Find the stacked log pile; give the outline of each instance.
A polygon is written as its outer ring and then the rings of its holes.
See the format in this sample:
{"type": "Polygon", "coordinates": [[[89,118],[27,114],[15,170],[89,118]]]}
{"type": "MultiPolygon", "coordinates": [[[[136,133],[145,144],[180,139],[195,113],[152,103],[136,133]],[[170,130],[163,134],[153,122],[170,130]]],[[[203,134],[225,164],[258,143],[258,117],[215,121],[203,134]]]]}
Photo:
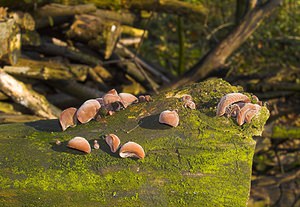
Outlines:
{"type": "Polygon", "coordinates": [[[46,4],[30,14],[19,11],[8,11],[2,7],[0,11],[0,41],[1,45],[0,52],[0,123],[27,121],[46,118],[56,118],[62,109],[71,106],[78,106],[86,99],[100,97],[111,88],[116,88],[121,91],[139,94],[146,92],[156,92],[159,87],[170,82],[173,77],[165,70],[154,66],[139,57],[138,52],[142,39],[147,37],[148,31],[139,28],[148,20],[140,15],[125,11],[120,12],[99,9],[92,4],[69,6],[58,4],[46,4]],[[129,49],[131,45],[135,50],[129,49]]]}

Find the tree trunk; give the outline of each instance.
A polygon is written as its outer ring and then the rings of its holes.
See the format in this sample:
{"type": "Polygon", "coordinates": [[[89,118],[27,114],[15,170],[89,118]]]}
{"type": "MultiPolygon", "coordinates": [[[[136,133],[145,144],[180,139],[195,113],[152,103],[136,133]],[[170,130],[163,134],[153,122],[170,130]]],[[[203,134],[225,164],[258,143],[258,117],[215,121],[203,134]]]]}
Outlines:
{"type": "Polygon", "coordinates": [[[57,120],[32,122],[23,124],[9,124],[0,126],[0,195],[0,202],[6,206],[141,206],[246,206],[249,194],[252,162],[255,145],[252,136],[261,134],[269,113],[266,107],[262,107],[260,114],[253,119],[251,123],[239,127],[234,120],[223,117],[216,117],[216,104],[225,93],[241,91],[240,87],[231,86],[226,82],[218,79],[188,86],[179,90],[169,91],[153,98],[152,102],[141,103],[133,105],[111,116],[66,130],[62,132],[57,120]],[[143,160],[129,159],[121,159],[117,153],[112,153],[102,137],[110,133],[115,133],[121,140],[121,144],[131,141],[137,142],[144,148],[146,155],[143,160]],[[75,136],[84,136],[91,144],[96,139],[100,145],[100,150],[93,149],[90,154],[84,154],[66,147],[67,142],[75,136]],[[177,110],[180,118],[179,127],[173,128],[158,123],[159,113],[166,109],[177,110]],[[191,94],[197,106],[196,111],[184,107],[181,98],[185,94],[191,94]],[[59,146],[55,144],[57,138],[62,142],[59,146]]]}
{"type": "Polygon", "coordinates": [[[174,88],[185,84],[190,82],[194,82],[203,79],[211,72],[215,70],[224,66],[225,62],[229,56],[245,42],[248,38],[256,29],[263,20],[263,19],[271,14],[275,8],[283,2],[283,0],[269,0],[265,5],[255,8],[247,13],[244,18],[234,30],[227,35],[215,48],[210,51],[197,63],[177,82],[173,86],[174,88]]]}

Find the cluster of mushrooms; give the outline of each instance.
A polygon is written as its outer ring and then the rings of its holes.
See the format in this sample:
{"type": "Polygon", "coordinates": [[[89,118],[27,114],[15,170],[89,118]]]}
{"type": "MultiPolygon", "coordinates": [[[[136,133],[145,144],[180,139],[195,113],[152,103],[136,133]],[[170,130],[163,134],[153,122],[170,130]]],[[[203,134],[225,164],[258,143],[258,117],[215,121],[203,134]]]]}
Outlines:
{"type": "Polygon", "coordinates": [[[252,96],[252,98],[259,104],[253,104],[249,98],[249,97],[241,93],[229,93],[222,97],[217,107],[217,116],[221,116],[224,115],[229,118],[229,117],[233,117],[236,118],[237,123],[241,126],[245,123],[250,123],[253,117],[258,114],[261,108],[262,103],[256,96],[252,96]]]}
{"type": "Polygon", "coordinates": [[[98,119],[106,115],[111,115],[120,110],[127,108],[129,105],[140,102],[147,102],[151,101],[151,97],[148,95],[142,95],[138,98],[130,93],[119,93],[113,88],[100,98],[90,99],[86,101],[77,109],[73,107],[68,108],[63,111],[60,116],[60,122],[63,132],[69,127],[74,127],[77,125],[78,121],[83,124],[87,123],[93,119],[98,119]]]}
{"type": "MultiPolygon", "coordinates": [[[[120,110],[127,108],[129,105],[140,102],[148,102],[152,100],[149,95],[141,96],[137,97],[128,93],[119,93],[119,95],[115,89],[112,89],[101,98],[87,100],[77,109],[72,107],[65,109],[60,116],[60,123],[63,131],[70,127],[75,127],[78,121],[83,124],[88,122],[93,119],[98,119],[106,115],[111,115],[120,110]]],[[[241,93],[229,93],[222,97],[217,107],[217,116],[225,115],[227,118],[232,117],[236,118],[238,125],[242,125],[245,123],[250,123],[252,119],[260,110],[262,105],[256,96],[252,96],[258,104],[253,104],[249,98],[249,97],[241,93]]],[[[105,142],[109,145],[111,152],[116,153],[119,149],[119,156],[123,158],[130,157],[134,157],[142,160],[145,156],[145,153],[143,147],[135,142],[129,141],[120,147],[121,142],[118,136],[114,134],[109,134],[105,136],[105,142]]],[[[159,118],[159,123],[168,125],[172,127],[177,127],[179,124],[179,116],[177,110],[165,110],[160,113],[159,118]]],[[[70,148],[78,150],[87,153],[91,153],[91,147],[88,141],[82,137],[75,137],[69,141],[67,145],[70,148]]],[[[183,101],[183,107],[191,109],[196,109],[196,105],[193,101],[190,95],[185,94],[181,97],[181,101],[183,101]]],[[[99,149],[99,145],[96,139],[94,142],[94,149],[99,149]]]]}
{"type": "MultiPolygon", "coordinates": [[[[61,112],[60,119],[59,119],[63,132],[69,127],[73,127],[77,125],[77,121],[83,124],[88,122],[93,119],[98,119],[106,115],[111,115],[120,110],[127,108],[129,105],[140,102],[149,102],[153,99],[148,95],[143,95],[138,97],[138,98],[131,94],[127,93],[120,93],[118,94],[116,90],[112,89],[106,93],[103,97],[95,99],[91,99],[86,101],[77,109],[73,107],[68,108],[61,112]]],[[[129,157],[133,157],[141,159],[145,158],[145,152],[141,145],[130,141],[126,143],[120,147],[121,142],[118,136],[114,134],[109,134],[105,136],[105,142],[110,146],[111,152],[116,153],[119,149],[119,156],[123,158],[129,157]]],[[[161,112],[159,118],[159,123],[168,125],[172,127],[177,127],[179,124],[179,116],[176,110],[166,110],[161,112]]],[[[85,138],[81,137],[74,137],[68,142],[67,147],[78,150],[86,153],[90,153],[92,149],[89,143],[85,138]]],[[[192,97],[189,95],[184,95],[182,99],[185,108],[195,109],[196,107],[195,103],[192,101],[192,97]]],[[[94,140],[94,149],[99,149],[100,147],[97,140],[94,140]]],[[[61,144],[58,141],[57,144],[61,144]]]]}
{"type": "MultiPolygon", "coordinates": [[[[130,142],[130,141],[126,143],[120,148],[120,143],[121,143],[119,138],[117,135],[113,134],[108,134],[110,135],[106,135],[105,139],[106,143],[110,146],[111,152],[116,153],[119,148],[119,156],[123,158],[129,157],[133,157],[137,158],[142,159],[145,157],[145,153],[143,148],[138,144],[134,142],[130,142]]],[[[74,137],[68,142],[67,146],[70,148],[78,150],[86,153],[90,153],[91,151],[91,147],[89,143],[85,138],[81,137],[74,137]]],[[[97,141],[98,140],[94,140],[94,149],[99,149],[99,145],[97,141]]]]}

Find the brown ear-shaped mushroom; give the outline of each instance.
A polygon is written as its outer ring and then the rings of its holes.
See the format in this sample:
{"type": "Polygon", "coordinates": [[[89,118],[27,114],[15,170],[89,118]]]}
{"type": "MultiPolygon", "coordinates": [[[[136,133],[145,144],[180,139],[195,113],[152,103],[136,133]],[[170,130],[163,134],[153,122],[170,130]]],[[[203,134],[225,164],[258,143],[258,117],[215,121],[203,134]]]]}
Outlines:
{"type": "Polygon", "coordinates": [[[148,102],[152,101],[152,97],[149,95],[145,95],[145,99],[147,103],[148,102]]]}
{"type": "Polygon", "coordinates": [[[114,89],[109,90],[106,94],[117,95],[118,95],[118,92],[114,89]]]}
{"type": "Polygon", "coordinates": [[[102,97],[103,99],[104,104],[106,105],[116,102],[121,102],[122,100],[119,96],[116,90],[114,89],[113,89],[109,91],[102,97]]]}
{"type": "Polygon", "coordinates": [[[82,123],[86,123],[88,122],[96,116],[98,112],[101,107],[100,103],[95,99],[92,99],[85,101],[80,107],[77,111],[76,115],[78,120],[82,123]]]}
{"type": "Polygon", "coordinates": [[[217,111],[217,116],[221,116],[224,115],[226,108],[230,105],[237,102],[242,102],[249,103],[250,101],[250,99],[245,95],[241,93],[229,93],[222,97],[219,103],[218,102],[217,111]]]}
{"type": "Polygon", "coordinates": [[[181,98],[181,99],[183,102],[192,101],[192,96],[188,94],[184,94],[181,98]]]}
{"type": "Polygon", "coordinates": [[[261,106],[257,104],[253,104],[255,105],[255,109],[254,110],[250,110],[246,112],[245,118],[245,122],[248,123],[250,123],[252,119],[255,115],[257,115],[261,108],[261,106]]]}
{"type": "Polygon", "coordinates": [[[237,115],[237,121],[238,125],[243,125],[246,120],[248,124],[249,123],[255,114],[259,111],[261,107],[258,104],[246,103],[241,109],[237,115]],[[248,118],[246,118],[246,116],[249,112],[248,118]]]}
{"type": "Polygon", "coordinates": [[[132,105],[130,104],[136,103],[138,102],[138,98],[135,96],[129,93],[119,93],[119,97],[121,98],[123,106],[125,107],[123,108],[127,108],[127,106],[132,105]]]}
{"type": "Polygon", "coordinates": [[[138,98],[138,99],[140,103],[145,102],[146,102],[146,99],[144,95],[140,95],[138,98]]]}
{"type": "Polygon", "coordinates": [[[184,106],[185,108],[189,108],[193,110],[196,109],[196,106],[194,102],[190,100],[186,101],[185,100],[184,106]]]}
{"type": "Polygon", "coordinates": [[[72,127],[76,126],[77,123],[75,114],[76,114],[77,109],[73,107],[69,107],[71,108],[68,108],[62,111],[60,115],[59,121],[63,131],[65,131],[68,127],[72,127]]]}
{"type": "Polygon", "coordinates": [[[111,151],[114,153],[118,150],[120,143],[120,139],[114,134],[110,134],[106,136],[105,139],[106,143],[110,146],[111,151]]]}
{"type": "Polygon", "coordinates": [[[128,142],[122,146],[119,152],[120,157],[124,158],[129,157],[135,157],[141,159],[143,159],[145,157],[145,153],[143,148],[138,144],[134,142],[128,142]]]}
{"type": "Polygon", "coordinates": [[[70,148],[78,150],[86,153],[90,153],[91,152],[91,148],[90,145],[86,139],[82,137],[75,137],[69,141],[67,145],[70,148]]]}
{"type": "Polygon", "coordinates": [[[245,104],[244,102],[236,102],[238,103],[232,104],[226,107],[225,112],[225,114],[227,118],[232,117],[236,117],[240,110],[245,104]]]}
{"type": "Polygon", "coordinates": [[[162,112],[161,113],[159,117],[159,123],[166,124],[173,127],[177,127],[179,123],[179,117],[178,113],[174,110],[172,111],[166,110],[162,112]]]}

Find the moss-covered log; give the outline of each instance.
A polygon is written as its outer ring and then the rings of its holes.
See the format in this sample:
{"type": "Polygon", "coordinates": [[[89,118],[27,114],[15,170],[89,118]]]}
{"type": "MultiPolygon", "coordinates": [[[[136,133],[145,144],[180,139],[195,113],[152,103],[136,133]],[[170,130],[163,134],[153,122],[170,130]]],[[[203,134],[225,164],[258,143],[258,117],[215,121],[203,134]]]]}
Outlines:
{"type": "Polygon", "coordinates": [[[0,202],[5,206],[161,206],[246,206],[249,194],[252,160],[255,144],[251,136],[261,134],[264,125],[269,115],[268,111],[264,106],[251,123],[238,126],[234,120],[223,117],[216,117],[216,106],[220,98],[226,93],[242,91],[240,87],[234,87],[224,81],[217,79],[184,87],[178,90],[168,91],[153,98],[154,102],[139,103],[97,122],[93,121],[87,124],[68,129],[62,133],[57,120],[32,122],[23,124],[10,124],[0,126],[0,195],[0,202]],[[147,156],[142,160],[122,159],[116,154],[112,154],[103,139],[103,135],[113,133],[119,136],[122,144],[128,141],[135,141],[144,147],[147,156]],[[75,136],[84,136],[92,143],[96,138],[100,145],[100,150],[94,150],[89,154],[82,154],[66,147],[66,142],[75,136]],[[173,128],[158,123],[158,117],[160,112],[167,109],[177,109],[180,117],[179,127],[173,128]],[[197,106],[196,110],[184,108],[180,98],[183,94],[191,94],[197,106]],[[55,145],[56,138],[61,141],[62,145],[55,145]]]}

